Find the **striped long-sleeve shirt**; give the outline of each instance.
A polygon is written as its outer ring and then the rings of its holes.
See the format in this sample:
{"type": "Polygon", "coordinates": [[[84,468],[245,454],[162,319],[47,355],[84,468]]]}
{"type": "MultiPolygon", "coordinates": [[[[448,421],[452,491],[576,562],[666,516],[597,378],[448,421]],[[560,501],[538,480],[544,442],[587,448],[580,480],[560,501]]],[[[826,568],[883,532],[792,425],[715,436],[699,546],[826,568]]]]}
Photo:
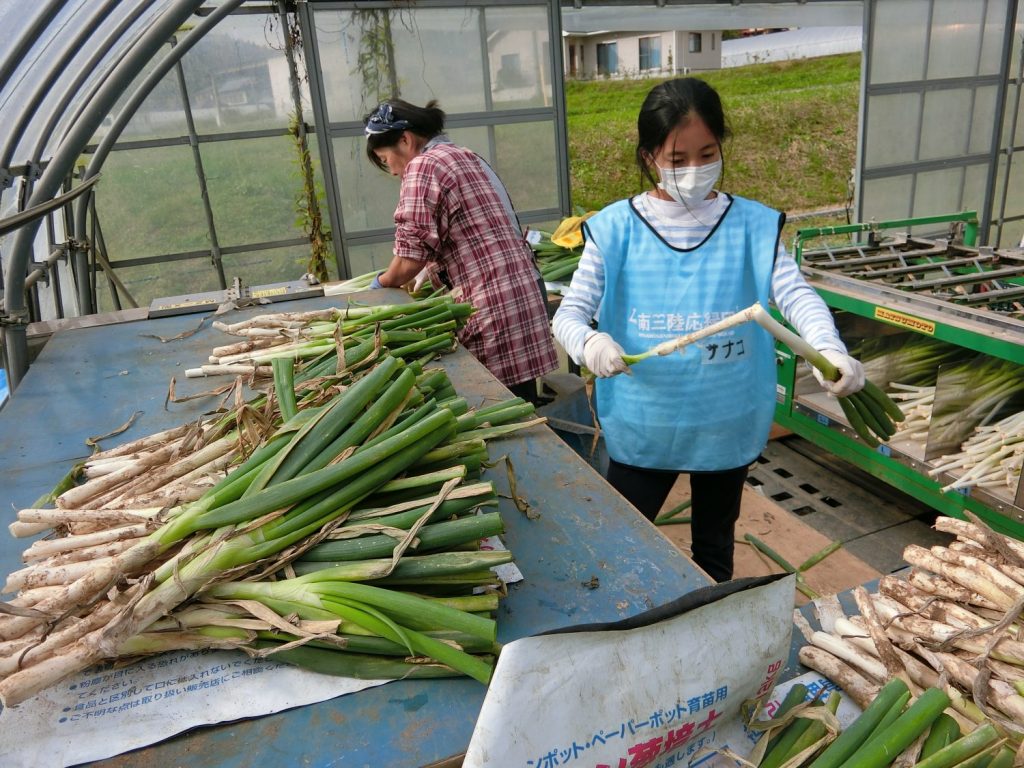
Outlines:
{"type": "MultiPolygon", "coordinates": [[[[846,353],[846,348],[839,336],[827,305],[804,278],[795,260],[780,242],[772,275],[771,288],[772,299],[784,318],[793,325],[801,336],[819,351],[828,349],[846,353]]],[[[592,241],[588,241],[570,285],[553,320],[553,333],[569,356],[579,364],[584,364],[583,349],[586,340],[596,332],[590,322],[599,315],[601,299],[604,291],[604,261],[599,249],[592,241]]],[[[684,205],[643,194],[634,199],[637,210],[668,243],[677,248],[692,248],[704,240],[728,207],[729,197],[721,193],[696,208],[687,209],[684,205]]],[[[691,258],[693,253],[677,253],[674,258],[691,258]]]]}

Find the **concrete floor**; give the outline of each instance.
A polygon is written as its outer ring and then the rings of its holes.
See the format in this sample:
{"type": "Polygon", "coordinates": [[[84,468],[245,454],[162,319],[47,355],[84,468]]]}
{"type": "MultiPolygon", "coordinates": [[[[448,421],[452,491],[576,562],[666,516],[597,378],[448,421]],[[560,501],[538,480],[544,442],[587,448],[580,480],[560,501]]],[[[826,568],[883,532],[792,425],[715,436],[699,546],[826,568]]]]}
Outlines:
{"type": "MultiPolygon", "coordinates": [[[[794,566],[831,542],[840,541],[843,547],[816,566],[806,577],[821,594],[833,594],[907,567],[901,554],[909,543],[927,546],[947,543],[951,537],[931,529],[936,515],[933,509],[804,439],[780,430],[778,435],[769,442],[749,474],[737,534],[735,577],[776,573],[782,570],[742,539],[749,532],[765,542],[794,566]]],[[[592,420],[579,377],[566,374],[544,378],[548,389],[559,396],[553,403],[539,410],[556,432],[599,471],[604,471],[607,460],[600,443],[594,453],[592,420]]],[[[661,532],[683,551],[689,554],[689,525],[660,526],[661,532]]],[[[689,480],[682,474],[665,504],[663,514],[689,498],[689,480]]]]}
{"type": "Polygon", "coordinates": [[[797,436],[789,436],[770,441],[748,478],[748,483],[784,509],[799,517],[802,521],[831,540],[841,541],[844,548],[881,572],[889,573],[906,566],[902,557],[903,548],[912,543],[927,546],[948,543],[951,537],[931,529],[937,513],[932,508],[797,436]]]}
{"type": "MultiPolygon", "coordinates": [[[[901,553],[910,542],[925,546],[949,542],[951,537],[931,529],[935,511],[797,436],[771,440],[749,474],[737,527],[734,578],[780,573],[783,569],[744,539],[750,533],[795,566],[836,540],[843,546],[804,573],[809,586],[820,595],[836,594],[907,567],[901,553]]],[[[689,525],[662,525],[658,529],[684,552],[689,553],[689,525]]],[[[690,497],[687,476],[680,476],[663,509],[663,515],[690,497]]],[[[798,593],[796,603],[803,604],[808,598],[798,593]]]]}

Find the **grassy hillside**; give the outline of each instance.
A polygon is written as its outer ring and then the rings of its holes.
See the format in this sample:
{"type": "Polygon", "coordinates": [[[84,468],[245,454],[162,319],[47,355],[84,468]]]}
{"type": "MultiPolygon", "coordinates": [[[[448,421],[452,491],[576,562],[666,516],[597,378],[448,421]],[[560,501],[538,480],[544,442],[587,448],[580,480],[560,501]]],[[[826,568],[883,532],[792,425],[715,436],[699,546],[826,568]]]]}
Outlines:
{"type": "MultiPolygon", "coordinates": [[[[847,180],[855,162],[860,66],[859,53],[806,60],[756,65],[699,74],[720,92],[733,136],[724,146],[725,166],[724,190],[752,198],[791,213],[843,205],[847,195],[847,180]]],[[[661,80],[567,82],[566,90],[573,205],[592,210],[643,189],[635,162],[636,116],[647,91],[661,80]]]]}

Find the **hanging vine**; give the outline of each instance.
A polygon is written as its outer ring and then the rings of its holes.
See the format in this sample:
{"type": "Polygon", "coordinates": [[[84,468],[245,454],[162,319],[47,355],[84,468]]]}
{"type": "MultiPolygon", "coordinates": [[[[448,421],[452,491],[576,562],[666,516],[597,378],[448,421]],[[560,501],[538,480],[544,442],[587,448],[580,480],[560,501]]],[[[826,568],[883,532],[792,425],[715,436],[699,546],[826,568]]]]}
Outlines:
{"type": "Polygon", "coordinates": [[[311,250],[307,271],[322,282],[329,280],[327,261],[329,251],[330,233],[324,226],[321,204],[325,197],[323,187],[316,179],[313,163],[304,131],[301,130],[301,121],[296,113],[291,113],[288,129],[292,135],[302,183],[300,192],[295,196],[296,226],[301,229],[310,242],[311,250]]]}
{"type": "MultiPolygon", "coordinates": [[[[289,13],[287,25],[282,31],[285,38],[285,50],[289,65],[293,104],[294,108],[289,117],[289,132],[292,137],[301,184],[294,201],[297,216],[295,224],[309,240],[311,249],[307,272],[321,282],[329,280],[327,265],[330,248],[331,232],[324,227],[322,204],[325,198],[323,187],[318,181],[310,151],[303,117],[299,84],[300,80],[308,82],[308,76],[304,71],[300,73],[302,43],[300,27],[296,16],[289,13]]],[[[273,25],[273,17],[269,16],[268,23],[273,25]]]]}
{"type": "Polygon", "coordinates": [[[359,47],[355,65],[351,73],[360,77],[361,99],[364,107],[372,107],[384,98],[397,97],[400,93],[396,73],[392,32],[391,9],[362,9],[353,11],[352,16],[358,30],[359,47]]]}

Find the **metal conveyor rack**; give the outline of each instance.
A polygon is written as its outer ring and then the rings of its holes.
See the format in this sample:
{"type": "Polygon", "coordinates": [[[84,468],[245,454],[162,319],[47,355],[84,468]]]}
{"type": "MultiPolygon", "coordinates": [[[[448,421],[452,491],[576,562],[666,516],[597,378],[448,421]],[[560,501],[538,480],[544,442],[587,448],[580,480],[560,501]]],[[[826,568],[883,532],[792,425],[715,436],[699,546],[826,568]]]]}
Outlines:
{"type": "MultiPolygon", "coordinates": [[[[975,486],[954,490],[942,490],[960,476],[956,470],[928,475],[942,464],[941,458],[957,451],[982,420],[970,415],[972,392],[965,390],[956,373],[957,365],[986,366],[1013,373],[1018,365],[1024,382],[1024,250],[974,247],[975,215],[970,212],[948,216],[799,231],[794,249],[805,275],[833,311],[841,334],[853,352],[871,345],[890,348],[889,356],[868,375],[883,389],[899,379],[901,354],[916,346],[932,345],[948,351],[946,358],[959,360],[936,365],[933,373],[934,399],[926,438],[905,439],[898,433],[887,443],[873,450],[857,438],[834,399],[827,397],[788,350],[780,347],[777,422],[934,507],[939,512],[961,516],[968,509],[1002,531],[1024,538],[1024,488],[1018,479],[1006,487],[975,486]],[[946,237],[929,238],[908,234],[909,229],[941,225],[951,225],[946,237]],[[826,242],[805,250],[805,242],[843,235],[844,243],[826,242]]],[[[990,420],[1024,409],[1023,386],[987,414],[990,420]]],[[[1014,470],[1019,476],[1021,456],[1014,470]]]]}

